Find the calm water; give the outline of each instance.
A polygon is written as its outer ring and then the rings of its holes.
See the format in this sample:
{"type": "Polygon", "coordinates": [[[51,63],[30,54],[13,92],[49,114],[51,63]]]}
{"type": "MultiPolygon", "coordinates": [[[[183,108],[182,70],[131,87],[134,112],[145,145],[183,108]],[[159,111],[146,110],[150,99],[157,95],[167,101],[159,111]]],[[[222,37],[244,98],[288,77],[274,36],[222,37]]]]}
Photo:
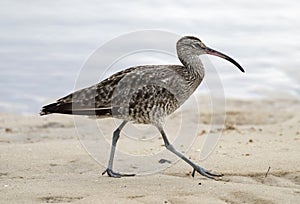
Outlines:
{"type": "MultiPolygon", "coordinates": [[[[209,57],[211,63],[217,68],[222,80],[226,96],[245,99],[264,97],[300,97],[300,23],[299,19],[300,1],[296,0],[263,0],[256,2],[232,0],[224,1],[219,0],[201,1],[139,1],[135,3],[128,1],[111,2],[105,1],[21,1],[1,0],[0,5],[0,108],[0,112],[38,113],[41,106],[72,91],[80,69],[90,55],[104,43],[123,34],[139,30],[152,29],[169,31],[181,35],[195,35],[202,39],[207,45],[230,55],[239,61],[246,70],[246,74],[239,73],[231,64],[214,57],[209,57]]],[[[175,58],[166,60],[158,55],[154,60],[169,63],[178,63],[175,58]]],[[[131,60],[131,64],[136,65],[144,55],[139,57],[139,61],[131,60]]],[[[99,67],[99,73],[104,72],[105,68],[99,67]]],[[[204,91],[202,86],[198,91],[204,91]]]]}

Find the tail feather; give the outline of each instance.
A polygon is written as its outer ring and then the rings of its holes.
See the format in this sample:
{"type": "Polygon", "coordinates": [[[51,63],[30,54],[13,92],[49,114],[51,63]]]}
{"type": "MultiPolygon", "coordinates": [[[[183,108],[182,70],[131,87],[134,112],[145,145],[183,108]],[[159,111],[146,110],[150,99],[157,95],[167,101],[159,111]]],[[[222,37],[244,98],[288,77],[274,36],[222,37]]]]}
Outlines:
{"type": "Polygon", "coordinates": [[[64,103],[56,102],[58,103],[54,103],[44,106],[40,112],[40,116],[55,113],[64,114],[81,115],[96,116],[94,115],[101,116],[108,116],[112,114],[111,108],[88,108],[80,106],[76,104],[70,103],[64,103]]]}
{"type": "Polygon", "coordinates": [[[47,105],[41,108],[43,109],[40,112],[40,116],[45,115],[53,113],[63,113],[68,114],[68,111],[69,113],[71,109],[72,111],[72,104],[70,103],[61,103],[63,104],[57,103],[54,103],[47,105]]]}

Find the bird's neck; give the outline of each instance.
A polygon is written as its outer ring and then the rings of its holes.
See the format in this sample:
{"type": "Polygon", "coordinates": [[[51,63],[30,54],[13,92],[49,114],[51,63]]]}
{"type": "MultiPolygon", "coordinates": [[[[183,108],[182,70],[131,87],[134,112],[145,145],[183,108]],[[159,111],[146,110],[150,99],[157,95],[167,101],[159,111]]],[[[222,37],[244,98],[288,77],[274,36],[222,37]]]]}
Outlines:
{"type": "Polygon", "coordinates": [[[191,76],[199,79],[200,81],[201,82],[204,77],[205,73],[205,71],[202,63],[198,55],[197,55],[193,53],[188,49],[185,49],[185,47],[179,47],[177,50],[178,57],[181,62],[187,70],[191,76]]]}

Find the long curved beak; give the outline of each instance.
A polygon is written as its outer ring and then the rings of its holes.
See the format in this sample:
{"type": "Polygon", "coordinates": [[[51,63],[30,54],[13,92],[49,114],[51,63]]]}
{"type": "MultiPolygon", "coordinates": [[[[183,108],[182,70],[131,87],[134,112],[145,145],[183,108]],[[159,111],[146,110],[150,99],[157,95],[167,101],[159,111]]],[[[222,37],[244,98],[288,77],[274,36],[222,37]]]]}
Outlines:
{"type": "Polygon", "coordinates": [[[245,72],[244,70],[235,60],[228,56],[222,53],[207,47],[205,49],[205,53],[208,54],[220,57],[232,63],[236,66],[243,72],[245,72]]]}

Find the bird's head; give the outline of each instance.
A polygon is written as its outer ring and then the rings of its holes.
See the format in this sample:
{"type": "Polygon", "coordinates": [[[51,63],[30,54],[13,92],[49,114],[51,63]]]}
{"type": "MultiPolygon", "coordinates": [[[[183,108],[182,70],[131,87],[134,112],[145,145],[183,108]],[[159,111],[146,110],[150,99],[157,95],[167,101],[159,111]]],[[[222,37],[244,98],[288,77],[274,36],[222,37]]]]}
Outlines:
{"type": "Polygon", "coordinates": [[[187,49],[191,52],[197,55],[207,54],[217,56],[222,58],[232,63],[236,66],[243,72],[244,72],[244,70],[235,60],[228,56],[220,52],[215,50],[208,47],[199,39],[193,36],[185,36],[178,40],[177,46],[183,46],[185,50],[186,49],[187,49]]]}

